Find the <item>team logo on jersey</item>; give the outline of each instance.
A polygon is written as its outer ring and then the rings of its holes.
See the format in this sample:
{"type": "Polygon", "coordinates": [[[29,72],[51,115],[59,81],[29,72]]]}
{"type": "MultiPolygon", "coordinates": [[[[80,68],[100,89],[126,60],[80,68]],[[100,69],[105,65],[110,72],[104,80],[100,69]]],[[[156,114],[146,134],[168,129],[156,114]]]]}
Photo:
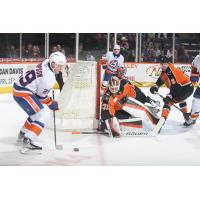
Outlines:
{"type": "Polygon", "coordinates": [[[114,69],[116,69],[118,66],[118,60],[112,60],[109,62],[109,66],[114,69]]]}

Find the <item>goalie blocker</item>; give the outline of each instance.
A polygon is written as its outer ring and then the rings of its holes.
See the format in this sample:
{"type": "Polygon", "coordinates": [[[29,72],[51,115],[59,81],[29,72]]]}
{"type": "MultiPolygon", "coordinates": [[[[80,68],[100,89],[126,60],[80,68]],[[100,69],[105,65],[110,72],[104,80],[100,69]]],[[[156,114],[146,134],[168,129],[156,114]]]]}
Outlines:
{"type": "Polygon", "coordinates": [[[155,135],[155,128],[159,121],[159,118],[155,115],[159,110],[155,107],[155,103],[148,97],[138,88],[130,83],[127,79],[120,79],[114,76],[110,79],[108,88],[102,98],[101,115],[101,130],[108,133],[111,136],[118,137],[127,133],[133,133],[133,135],[140,135],[140,133],[144,133],[142,135],[155,135]],[[148,103],[148,106],[144,104],[144,103],[148,103]],[[150,105],[154,103],[154,106],[150,105]]]}

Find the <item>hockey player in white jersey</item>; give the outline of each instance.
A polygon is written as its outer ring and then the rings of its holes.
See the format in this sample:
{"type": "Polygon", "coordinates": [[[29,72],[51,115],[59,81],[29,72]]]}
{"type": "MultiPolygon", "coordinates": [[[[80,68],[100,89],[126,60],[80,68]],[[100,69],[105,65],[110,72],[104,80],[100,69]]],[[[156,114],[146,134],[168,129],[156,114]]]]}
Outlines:
{"type": "Polygon", "coordinates": [[[105,91],[107,87],[109,81],[111,77],[115,75],[120,76],[123,72],[124,63],[124,59],[123,55],[120,54],[120,47],[119,45],[115,45],[113,49],[113,52],[108,52],[106,55],[106,57],[103,57],[103,60],[106,61],[106,65],[103,65],[103,69],[105,69],[104,77],[103,80],[102,87],[101,87],[103,91],[105,91]]]}
{"type": "Polygon", "coordinates": [[[200,55],[197,55],[194,59],[192,63],[192,70],[190,80],[194,83],[198,83],[198,85],[194,93],[193,98],[192,104],[191,113],[189,120],[187,120],[184,124],[184,126],[188,127],[195,124],[198,117],[199,117],[200,107],[200,88],[199,84],[200,70],[200,55]]]}
{"type": "Polygon", "coordinates": [[[15,82],[13,86],[13,95],[14,99],[18,104],[29,116],[21,129],[19,134],[18,139],[23,141],[23,145],[25,149],[37,150],[41,150],[43,148],[35,143],[36,139],[39,136],[48,120],[50,115],[50,110],[48,109],[54,110],[58,110],[58,103],[50,98],[48,95],[49,91],[53,88],[54,84],[56,83],[55,74],[59,73],[66,64],[67,61],[65,56],[60,52],[55,52],[50,55],[49,59],[47,59],[40,63],[32,70],[28,71],[20,76],[18,81],[15,82]]]}

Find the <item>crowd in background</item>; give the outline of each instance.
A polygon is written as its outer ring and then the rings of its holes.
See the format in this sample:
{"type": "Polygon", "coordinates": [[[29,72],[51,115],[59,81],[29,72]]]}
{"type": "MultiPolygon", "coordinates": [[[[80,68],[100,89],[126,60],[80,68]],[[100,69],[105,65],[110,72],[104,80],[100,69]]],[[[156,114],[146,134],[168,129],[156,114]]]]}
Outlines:
{"type": "MultiPolygon", "coordinates": [[[[140,51],[138,53],[139,57],[138,62],[159,62],[162,55],[166,55],[172,60],[173,55],[172,44],[172,40],[173,34],[167,33],[141,33],[141,42],[138,42],[138,48],[141,45],[140,51]]],[[[79,59],[82,60],[93,61],[98,60],[106,53],[107,47],[107,33],[86,33],[84,34],[79,34],[79,59]]],[[[191,63],[194,57],[197,53],[197,49],[200,49],[200,34],[195,34],[195,37],[190,37],[190,34],[187,35],[187,38],[183,39],[183,34],[175,34],[175,39],[176,43],[174,53],[174,62],[187,63],[191,63]]],[[[117,33],[117,44],[119,44],[121,48],[121,53],[125,58],[126,62],[136,62],[136,33],[117,33]]],[[[50,48],[49,53],[59,51],[66,55],[67,59],[70,61],[75,61],[75,41],[73,33],[66,40],[66,33],[62,39],[62,34],[59,35],[59,41],[65,41],[61,43],[57,42],[57,38],[53,38],[54,42],[50,44],[50,48]]],[[[22,44],[22,57],[27,59],[32,58],[44,58],[44,41],[39,41],[37,42],[29,42],[25,44],[22,44]]],[[[20,52],[19,45],[7,41],[6,45],[1,45],[0,41],[0,58],[19,58],[20,52]]],[[[110,34],[110,50],[112,50],[114,43],[114,34],[110,34]]]]}
{"type": "MultiPolygon", "coordinates": [[[[172,49],[172,35],[174,34],[161,33],[157,34],[151,33],[147,33],[149,34],[142,34],[141,51],[141,53],[139,61],[142,62],[159,62],[161,56],[165,55],[172,59],[173,54],[172,49]]],[[[135,56],[136,56],[135,52],[136,40],[136,34],[120,34],[117,43],[121,45],[121,52],[124,56],[126,61],[133,62],[135,61],[135,56]]],[[[174,52],[174,62],[178,62],[189,63],[192,61],[193,57],[185,47],[183,44],[179,43],[180,38],[179,34],[175,34],[176,40],[177,41],[174,52]]]]}
{"type": "Polygon", "coordinates": [[[71,51],[67,51],[67,47],[66,49],[65,47],[60,45],[61,44],[56,44],[58,45],[52,45],[50,48],[50,53],[57,52],[55,51],[60,51],[62,53],[67,57],[67,61],[70,62],[76,61],[75,60],[75,59],[74,55],[69,52],[71,51]]]}
{"type": "MultiPolygon", "coordinates": [[[[40,47],[38,45],[34,45],[31,43],[26,44],[28,45],[23,45],[22,48],[22,57],[25,58],[42,58],[45,56],[43,55],[42,55],[40,51],[40,47]]],[[[11,44],[12,45],[7,45],[5,50],[2,54],[1,52],[1,57],[6,58],[19,58],[20,56],[20,51],[19,47],[17,48],[16,49],[15,45],[11,44]]]]}

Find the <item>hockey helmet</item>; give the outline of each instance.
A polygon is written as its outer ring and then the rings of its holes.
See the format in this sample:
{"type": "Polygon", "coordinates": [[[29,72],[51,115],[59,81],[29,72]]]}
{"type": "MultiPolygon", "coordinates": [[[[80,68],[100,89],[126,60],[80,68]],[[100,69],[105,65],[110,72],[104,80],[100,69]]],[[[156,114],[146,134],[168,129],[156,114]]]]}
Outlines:
{"type": "Polygon", "coordinates": [[[52,53],[49,58],[50,65],[53,69],[54,68],[57,66],[65,66],[67,61],[65,55],[62,53],[58,51],[53,53],[52,53]],[[54,62],[55,66],[53,68],[52,66],[54,65],[52,65],[54,62]]]}
{"type": "Polygon", "coordinates": [[[113,50],[120,50],[120,45],[116,45],[118,44],[114,45],[113,50]]]}
{"type": "Polygon", "coordinates": [[[120,79],[118,77],[114,76],[113,75],[109,81],[109,88],[110,92],[114,94],[118,92],[120,88],[120,79]]]}
{"type": "Polygon", "coordinates": [[[160,63],[170,63],[170,58],[166,56],[161,56],[160,59],[160,63]]]}

